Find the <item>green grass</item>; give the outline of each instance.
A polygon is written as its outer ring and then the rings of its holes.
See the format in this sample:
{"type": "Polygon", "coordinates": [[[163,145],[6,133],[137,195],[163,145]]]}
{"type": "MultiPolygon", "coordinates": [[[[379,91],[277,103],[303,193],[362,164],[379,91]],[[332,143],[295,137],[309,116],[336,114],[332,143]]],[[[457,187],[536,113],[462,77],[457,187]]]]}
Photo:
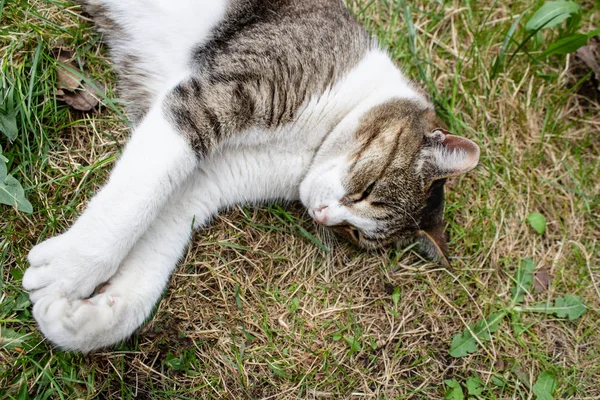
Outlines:
{"type": "MultiPolygon", "coordinates": [[[[409,248],[370,253],[357,252],[319,232],[298,206],[243,207],[219,218],[213,226],[199,232],[150,321],[133,338],[115,348],[85,356],[58,351],[42,338],[31,315],[28,297],[20,285],[28,250],[37,242],[65,230],[102,183],[128,134],[105,49],[91,22],[68,2],[49,0],[0,2],[1,86],[12,87],[18,109],[18,138],[11,142],[0,134],[0,141],[9,171],[21,182],[35,211],[25,215],[0,204],[0,272],[2,279],[0,303],[0,392],[9,398],[278,398],[443,398],[450,379],[465,387],[468,378],[479,377],[485,387],[479,399],[534,398],[533,387],[541,372],[550,370],[556,377],[555,398],[600,398],[600,185],[600,104],[581,94],[592,87],[591,74],[574,55],[542,57],[543,46],[555,35],[550,29],[515,53],[525,36],[523,24],[541,2],[508,1],[462,2],[350,1],[361,22],[385,45],[404,70],[430,93],[442,117],[453,131],[478,141],[482,149],[482,168],[452,183],[446,207],[454,266],[450,270],[423,260],[409,248]],[[521,313],[522,333],[508,319],[471,355],[455,359],[448,353],[454,336],[511,303],[515,272],[522,258],[533,258],[536,270],[547,269],[552,279],[547,291],[528,291],[521,306],[550,302],[569,293],[580,296],[589,310],[574,322],[545,314],[521,313]],[[54,99],[56,72],[51,50],[59,45],[75,49],[90,76],[108,88],[99,110],[87,114],[74,111],[54,99]],[[549,221],[545,233],[539,236],[525,221],[531,212],[540,212],[549,221]],[[525,14],[510,41],[504,39],[521,12],[525,14]],[[494,72],[494,65],[502,50],[506,61],[494,72]]],[[[600,10],[587,0],[582,27],[586,32],[600,25],[600,10]]]]}

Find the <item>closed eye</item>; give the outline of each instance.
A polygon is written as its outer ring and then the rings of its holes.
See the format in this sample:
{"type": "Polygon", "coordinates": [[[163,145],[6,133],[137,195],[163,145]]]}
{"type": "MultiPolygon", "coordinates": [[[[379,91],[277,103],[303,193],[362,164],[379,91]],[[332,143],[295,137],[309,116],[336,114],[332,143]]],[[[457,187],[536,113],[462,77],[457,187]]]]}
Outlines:
{"type": "Polygon", "coordinates": [[[349,203],[358,203],[363,201],[367,199],[373,190],[375,186],[376,182],[372,182],[372,183],[368,185],[364,191],[362,193],[349,196],[349,203]]]}

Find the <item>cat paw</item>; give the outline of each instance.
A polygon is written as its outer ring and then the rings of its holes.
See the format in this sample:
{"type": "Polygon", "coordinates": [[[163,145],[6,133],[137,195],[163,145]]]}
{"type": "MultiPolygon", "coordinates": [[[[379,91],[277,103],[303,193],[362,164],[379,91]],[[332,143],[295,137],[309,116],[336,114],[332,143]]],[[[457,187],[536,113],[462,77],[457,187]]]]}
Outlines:
{"type": "Polygon", "coordinates": [[[128,317],[129,308],[123,298],[116,293],[109,293],[105,292],[85,300],[70,300],[66,297],[54,296],[43,297],[36,302],[33,308],[33,315],[38,323],[40,329],[47,338],[62,349],[80,351],[84,353],[111,345],[125,339],[134,331],[137,326],[131,326],[134,319],[128,317]]]}
{"type": "Polygon", "coordinates": [[[63,297],[69,299],[82,299],[91,295],[97,286],[110,279],[117,269],[106,260],[101,251],[96,251],[95,256],[92,251],[97,250],[97,243],[86,243],[81,236],[68,232],[62,235],[49,239],[34,247],[27,256],[30,266],[25,272],[22,283],[24,288],[30,292],[30,298],[33,304],[43,297],[54,296],[63,297]]]}

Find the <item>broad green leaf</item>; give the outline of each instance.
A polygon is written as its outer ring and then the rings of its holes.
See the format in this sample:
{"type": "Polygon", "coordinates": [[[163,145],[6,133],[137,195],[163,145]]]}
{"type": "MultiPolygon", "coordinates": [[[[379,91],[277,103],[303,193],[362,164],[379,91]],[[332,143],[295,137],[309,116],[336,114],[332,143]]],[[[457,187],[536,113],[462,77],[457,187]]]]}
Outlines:
{"type": "Polygon", "coordinates": [[[468,394],[472,396],[480,396],[482,393],[484,389],[483,383],[481,379],[478,376],[474,377],[468,377],[466,383],[468,394]]]}
{"type": "MultiPolygon", "coordinates": [[[[463,357],[469,354],[477,351],[477,342],[469,330],[466,330],[461,333],[454,336],[450,348],[449,354],[454,357],[463,357]]],[[[475,327],[470,326],[471,330],[475,327]]]]}
{"type": "Polygon", "coordinates": [[[493,376],[492,378],[492,382],[494,385],[502,388],[506,386],[506,380],[502,377],[497,376],[493,376]]]}
{"type": "Polygon", "coordinates": [[[184,350],[179,356],[177,356],[171,353],[168,353],[163,364],[175,371],[188,371],[191,365],[196,359],[195,351],[191,349],[188,350],[184,350]]]}
{"type": "Polygon", "coordinates": [[[444,383],[447,387],[447,388],[444,394],[446,400],[464,400],[464,395],[462,389],[459,383],[454,379],[449,380],[445,380],[444,383]]]}
{"type": "Polygon", "coordinates": [[[600,29],[595,29],[597,30],[592,31],[587,34],[588,39],[596,36],[600,36],[600,29]]]}
{"type": "Polygon", "coordinates": [[[574,320],[580,317],[585,313],[587,309],[583,302],[582,297],[568,294],[563,298],[559,298],[555,300],[555,308],[554,312],[557,317],[562,318],[567,318],[570,320],[574,320]]]}
{"type": "Polygon", "coordinates": [[[544,51],[544,55],[562,54],[566,54],[574,52],[578,49],[586,45],[588,39],[588,35],[576,33],[576,34],[571,35],[560,39],[548,46],[548,48],[544,51]]]}
{"type": "Polygon", "coordinates": [[[462,333],[455,335],[452,341],[449,352],[452,357],[463,357],[473,352],[477,351],[477,339],[482,342],[492,339],[490,334],[498,330],[500,322],[502,321],[506,314],[505,312],[499,312],[497,313],[492,313],[487,320],[480,321],[476,324],[470,325],[469,329],[465,329],[462,333]]]}
{"type": "Polygon", "coordinates": [[[573,14],[578,13],[581,7],[577,3],[570,1],[548,1],[541,8],[536,11],[526,24],[526,31],[533,31],[554,27],[559,25],[573,14]]]}
{"type": "Polygon", "coordinates": [[[350,346],[353,352],[357,352],[362,350],[362,348],[360,344],[355,337],[351,336],[344,336],[344,338],[346,341],[350,346]]]}
{"type": "Polygon", "coordinates": [[[567,318],[570,320],[574,320],[580,317],[585,313],[587,309],[583,302],[582,297],[568,294],[561,298],[556,299],[554,303],[547,304],[533,305],[526,307],[522,307],[523,311],[537,312],[549,314],[553,314],[560,318],[567,318]]]}
{"type": "Polygon", "coordinates": [[[25,196],[24,191],[20,183],[11,175],[7,175],[4,180],[0,184],[0,203],[12,206],[17,206],[18,210],[27,213],[33,213],[33,208],[31,204],[25,196]]]}
{"type": "Polygon", "coordinates": [[[13,330],[4,327],[0,327],[0,348],[6,349],[13,350],[17,347],[24,347],[26,340],[30,334],[22,334],[13,330]]]}
{"type": "Polygon", "coordinates": [[[3,156],[2,151],[2,146],[0,146],[0,162],[8,163],[6,162],[10,161],[5,157],[3,156]]]}
{"type": "Polygon", "coordinates": [[[7,111],[0,109],[0,132],[4,133],[8,138],[12,141],[16,139],[18,135],[16,120],[17,111],[15,110],[7,111]]]}
{"type": "Polygon", "coordinates": [[[4,182],[7,176],[7,168],[6,163],[1,156],[1,153],[0,155],[0,182],[4,182]]]}
{"type": "Polygon", "coordinates": [[[531,227],[540,235],[542,235],[545,231],[547,222],[545,217],[541,214],[536,212],[533,212],[528,215],[527,219],[531,227]]]}
{"type": "Polygon", "coordinates": [[[512,297],[511,303],[514,305],[523,301],[524,295],[530,291],[533,284],[535,266],[532,259],[529,258],[521,260],[514,277],[514,287],[511,289],[512,297]]]}
{"type": "Polygon", "coordinates": [[[552,394],[556,385],[556,376],[550,371],[548,370],[541,373],[538,377],[536,382],[533,386],[533,393],[537,396],[537,400],[554,400],[552,394]]]}

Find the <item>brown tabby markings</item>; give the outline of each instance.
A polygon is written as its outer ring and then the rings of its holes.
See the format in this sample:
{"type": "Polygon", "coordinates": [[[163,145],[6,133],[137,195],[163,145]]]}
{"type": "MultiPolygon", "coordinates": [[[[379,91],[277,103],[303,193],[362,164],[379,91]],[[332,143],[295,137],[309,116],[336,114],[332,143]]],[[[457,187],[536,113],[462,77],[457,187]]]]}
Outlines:
{"type": "Polygon", "coordinates": [[[119,76],[118,80],[122,98],[126,103],[128,116],[133,125],[141,121],[150,108],[154,99],[155,93],[151,93],[148,88],[152,85],[143,84],[155,78],[153,73],[140,67],[140,57],[135,55],[135,49],[128,48],[128,53],[122,53],[116,50],[120,47],[126,48],[129,40],[127,33],[111,16],[111,11],[98,1],[90,0],[76,0],[86,12],[93,16],[96,24],[111,45],[111,57],[114,61],[114,66],[119,76]]]}
{"type": "MultiPolygon", "coordinates": [[[[213,31],[207,42],[197,48],[192,58],[193,76],[179,85],[168,96],[162,107],[201,158],[220,142],[238,132],[256,126],[272,130],[297,119],[303,105],[310,99],[323,94],[357,64],[376,43],[354,19],[341,0],[231,0],[224,19],[213,31]]],[[[419,152],[432,144],[425,134],[440,126],[432,106],[424,101],[394,99],[365,113],[355,135],[362,145],[352,156],[353,163],[343,184],[347,190],[346,202],[349,207],[358,208],[351,203],[363,196],[370,207],[361,207],[364,216],[378,220],[380,225],[377,234],[367,237],[351,226],[340,227],[349,240],[364,247],[375,247],[399,240],[421,238],[432,255],[446,252],[443,228],[444,179],[435,179],[443,175],[419,152]]],[[[156,99],[151,83],[158,79],[150,64],[143,64],[137,50],[128,45],[128,36],[98,0],[78,0],[93,17],[110,44],[128,114],[134,124],[142,119],[156,99]]]]}
{"type": "Polygon", "coordinates": [[[165,103],[165,109],[175,123],[190,141],[199,156],[206,154],[215,144],[237,132],[256,126],[272,129],[294,121],[300,108],[312,97],[322,94],[356,64],[373,45],[373,41],[364,31],[341,2],[336,0],[286,1],[240,1],[231,3],[224,20],[212,34],[212,38],[197,50],[194,59],[195,75],[175,88],[165,103]]]}
{"type": "MultiPolygon", "coordinates": [[[[361,144],[360,148],[351,156],[353,160],[344,183],[347,193],[345,200],[351,208],[354,202],[361,199],[369,203],[369,207],[355,208],[355,212],[364,217],[377,219],[381,227],[380,231],[371,238],[360,234],[360,240],[350,240],[366,247],[374,247],[385,243],[406,239],[419,232],[443,225],[443,180],[433,188],[424,176],[435,176],[435,172],[416,169],[423,147],[428,145],[426,134],[432,130],[431,126],[437,124],[437,118],[431,118],[431,113],[435,114],[431,106],[424,101],[401,99],[395,99],[373,108],[362,117],[355,135],[361,144]],[[398,214],[404,214],[407,218],[398,218],[398,214]]],[[[425,169],[430,167],[425,164],[425,169]]]]}

